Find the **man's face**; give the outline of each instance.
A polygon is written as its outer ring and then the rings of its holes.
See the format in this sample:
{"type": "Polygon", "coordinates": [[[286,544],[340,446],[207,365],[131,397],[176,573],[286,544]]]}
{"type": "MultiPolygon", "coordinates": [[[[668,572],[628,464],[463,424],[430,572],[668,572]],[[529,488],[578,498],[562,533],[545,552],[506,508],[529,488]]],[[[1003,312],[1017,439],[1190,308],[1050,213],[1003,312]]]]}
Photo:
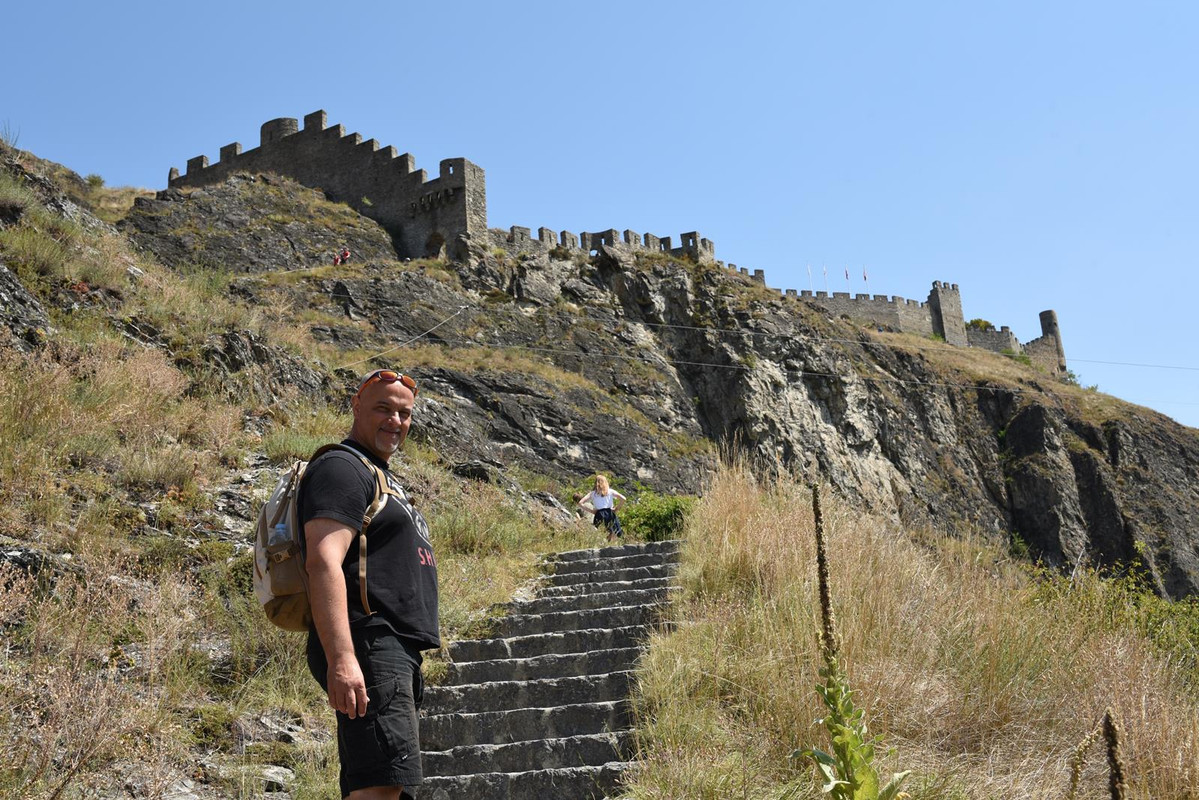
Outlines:
{"type": "Polygon", "coordinates": [[[410,426],[414,399],[413,392],[399,382],[387,383],[375,380],[352,399],[353,423],[350,436],[357,442],[363,445],[385,462],[402,446],[410,426]]]}

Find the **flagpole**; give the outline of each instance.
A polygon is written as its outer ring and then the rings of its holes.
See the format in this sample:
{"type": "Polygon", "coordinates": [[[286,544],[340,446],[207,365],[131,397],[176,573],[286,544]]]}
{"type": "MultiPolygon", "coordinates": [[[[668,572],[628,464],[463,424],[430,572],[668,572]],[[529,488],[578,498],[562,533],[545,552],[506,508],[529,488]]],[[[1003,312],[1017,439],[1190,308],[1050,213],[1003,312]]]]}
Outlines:
{"type": "Polygon", "coordinates": [[[863,279],[867,294],[869,294],[869,290],[868,277],[867,269],[865,265],[863,265],[863,279]]]}
{"type": "Polygon", "coordinates": [[[807,272],[809,280],[809,291],[815,292],[814,291],[811,268],[810,262],[807,266],[807,272]]]}
{"type": "Polygon", "coordinates": [[[825,294],[830,295],[828,283],[828,278],[827,265],[823,265],[823,271],[825,290],[825,294]]]}

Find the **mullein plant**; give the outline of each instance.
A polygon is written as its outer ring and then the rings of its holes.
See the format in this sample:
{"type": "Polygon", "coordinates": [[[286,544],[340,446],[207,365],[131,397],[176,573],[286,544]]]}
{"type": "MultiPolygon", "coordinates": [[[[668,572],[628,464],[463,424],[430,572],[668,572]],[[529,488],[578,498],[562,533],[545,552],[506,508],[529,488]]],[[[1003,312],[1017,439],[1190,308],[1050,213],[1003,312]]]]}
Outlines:
{"type": "Polygon", "coordinates": [[[792,760],[812,759],[824,780],[822,791],[836,800],[897,800],[908,796],[899,790],[910,771],[896,773],[880,789],[879,776],[872,764],[880,737],[869,735],[863,710],[854,705],[847,675],[840,664],[835,615],[832,609],[819,486],[812,485],[817,551],[818,582],[821,613],[820,645],[824,664],[819,674],[825,682],[816,688],[829,712],[816,723],[823,725],[829,733],[832,753],[813,748],[796,749],[791,755],[792,760]]]}
{"type": "Polygon", "coordinates": [[[1120,732],[1112,708],[1107,708],[1104,717],[1076,748],[1071,763],[1071,776],[1067,800],[1075,800],[1086,751],[1103,735],[1109,770],[1109,790],[1111,800],[1126,800],[1127,790],[1124,774],[1124,766],[1120,751],[1120,732]]]}

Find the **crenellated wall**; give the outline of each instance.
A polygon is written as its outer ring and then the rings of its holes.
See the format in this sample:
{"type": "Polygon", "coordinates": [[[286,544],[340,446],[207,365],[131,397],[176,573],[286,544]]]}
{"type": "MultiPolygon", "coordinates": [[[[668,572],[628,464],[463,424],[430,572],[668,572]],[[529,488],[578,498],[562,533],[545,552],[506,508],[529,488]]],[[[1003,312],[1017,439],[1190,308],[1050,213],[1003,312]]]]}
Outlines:
{"type": "Polygon", "coordinates": [[[1021,345],[1008,326],[1003,326],[998,330],[985,330],[971,327],[967,328],[967,337],[969,346],[1001,353],[1006,352],[1017,353],[1022,352],[1021,345]]]}
{"type": "Polygon", "coordinates": [[[558,234],[546,227],[539,228],[537,236],[533,237],[530,227],[514,226],[506,230],[495,228],[489,230],[491,245],[514,254],[545,252],[559,248],[589,254],[595,252],[602,246],[624,246],[635,250],[664,253],[677,257],[687,257],[699,262],[714,262],[715,244],[694,231],[680,234],[678,247],[673,247],[671,237],[661,237],[648,233],[643,235],[627,229],[623,232],[613,229],[597,232],[582,232],[577,235],[568,231],[562,231],[558,234]]]}
{"type": "Polygon", "coordinates": [[[353,133],[347,135],[342,125],[327,127],[327,113],[318,111],[306,116],[301,131],[295,118],[274,119],[261,126],[259,147],[243,152],[239,142],[220,147],[220,161],[210,164],[206,156],[191,158],[183,175],[172,167],[167,185],[172,188],[201,186],[221,182],[236,172],[270,172],[285,175],[307,186],[322,189],[331,199],[342,202],[384,226],[394,237],[401,256],[420,257],[441,253],[461,237],[487,239],[485,177],[482,169],[464,158],[442,159],[437,176],[430,179],[424,169],[416,169],[413,157],[353,133]]]}

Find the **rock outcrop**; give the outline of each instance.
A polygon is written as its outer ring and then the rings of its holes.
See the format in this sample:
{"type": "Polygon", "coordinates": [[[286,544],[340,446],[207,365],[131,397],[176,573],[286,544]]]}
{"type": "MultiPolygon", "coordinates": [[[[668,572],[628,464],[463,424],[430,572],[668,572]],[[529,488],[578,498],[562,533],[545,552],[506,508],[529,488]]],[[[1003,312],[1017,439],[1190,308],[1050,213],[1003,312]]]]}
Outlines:
{"type": "Polygon", "coordinates": [[[44,343],[52,328],[45,310],[37,298],[32,295],[12,272],[0,260],[0,328],[14,346],[21,350],[28,351],[44,343]]]}
{"type": "Polygon", "coordinates": [[[154,254],[163,264],[178,269],[212,268],[235,272],[257,272],[316,267],[332,263],[333,256],[348,247],[352,261],[396,258],[390,237],[378,224],[349,210],[343,205],[327,202],[322,195],[278,176],[235,175],[222,185],[191,190],[175,189],[162,191],[154,198],[140,198],[119,226],[137,245],[154,254]]]}

